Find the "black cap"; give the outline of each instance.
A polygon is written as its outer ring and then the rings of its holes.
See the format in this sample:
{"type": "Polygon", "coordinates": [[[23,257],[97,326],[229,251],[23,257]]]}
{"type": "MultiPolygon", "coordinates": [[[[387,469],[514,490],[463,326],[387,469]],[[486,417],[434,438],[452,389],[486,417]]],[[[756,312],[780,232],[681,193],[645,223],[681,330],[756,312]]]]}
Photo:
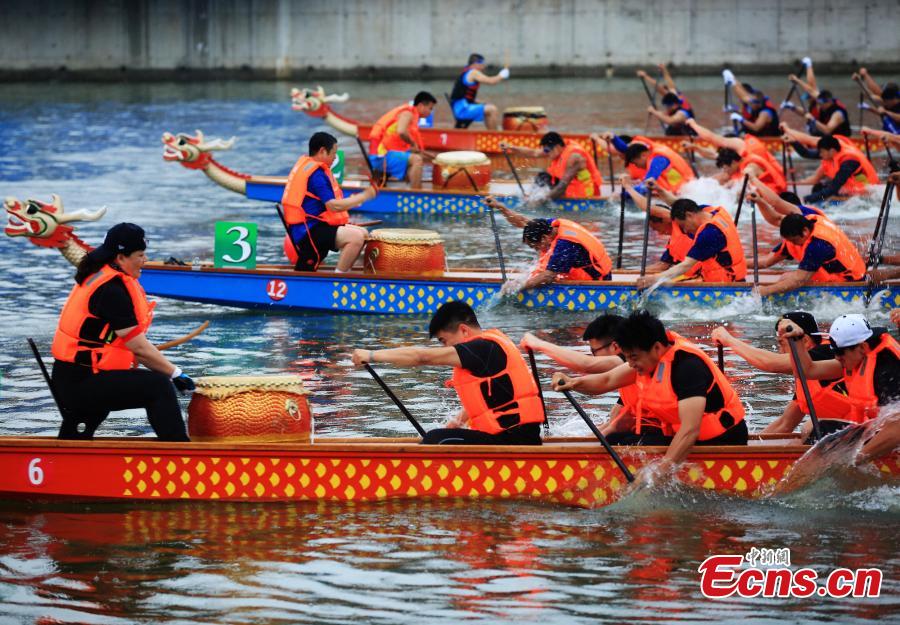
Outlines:
{"type": "Polygon", "coordinates": [[[817,337],[821,335],[816,319],[812,314],[802,311],[794,311],[783,314],[778,320],[786,319],[794,322],[807,335],[813,337],[817,337]]]}
{"type": "Polygon", "coordinates": [[[642,154],[649,151],[648,145],[638,142],[631,142],[628,146],[625,153],[624,160],[627,165],[631,163],[642,154]]]}
{"type": "Polygon", "coordinates": [[[144,230],[136,224],[124,222],[112,227],[107,233],[103,244],[90,253],[91,257],[99,261],[110,260],[118,254],[128,255],[139,250],[145,250],[147,246],[144,230]]]}
{"type": "Polygon", "coordinates": [[[556,146],[565,147],[565,142],[560,134],[551,130],[542,136],[539,143],[542,148],[551,148],[556,146]]]}
{"type": "Polygon", "coordinates": [[[882,99],[890,99],[892,100],[896,99],[900,99],[900,88],[895,84],[890,84],[884,88],[881,95],[882,99]]]}

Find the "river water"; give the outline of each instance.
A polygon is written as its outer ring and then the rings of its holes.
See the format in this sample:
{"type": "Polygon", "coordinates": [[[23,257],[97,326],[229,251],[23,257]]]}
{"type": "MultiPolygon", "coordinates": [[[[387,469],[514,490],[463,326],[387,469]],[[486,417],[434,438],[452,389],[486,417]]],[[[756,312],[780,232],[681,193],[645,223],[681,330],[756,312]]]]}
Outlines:
{"type": "MultiPolygon", "coordinates": [[[[834,478],[787,498],[752,502],[697,494],[672,486],[593,511],[526,503],[456,502],[390,502],[366,505],[305,504],[27,505],[0,502],[0,623],[158,623],[531,622],[554,623],[646,621],[779,623],[896,621],[899,617],[898,485],[834,478]],[[697,568],[709,554],[748,552],[752,547],[791,548],[792,563],[825,573],[837,567],[880,567],[886,576],[880,599],[707,600],[700,595],[697,568]]],[[[120,221],[136,221],[148,231],[150,257],[212,258],[212,224],[221,220],[257,221],[260,228],[259,262],[280,262],[280,225],[271,207],[218,188],[198,173],[161,160],[160,133],[203,131],[207,137],[239,137],[232,151],[216,155],[226,166],[252,174],[286,174],[320,123],[289,109],[289,83],[222,83],[210,84],[9,84],[0,93],[0,193],[45,200],[57,192],[69,211],[109,207],[102,221],[77,223],[79,236],[97,245],[108,227],[120,221]]],[[[273,316],[193,303],[160,301],[151,338],[160,341],[183,334],[207,318],[213,323],[204,335],[170,355],[190,375],[300,373],[311,390],[318,436],[400,436],[414,433],[366,374],[351,367],[348,350],[425,343],[427,317],[365,317],[316,313],[273,316]]],[[[55,434],[59,419],[24,342],[30,335],[48,353],[55,320],[71,284],[72,270],[57,252],[0,236],[0,435],[55,434]]],[[[590,79],[581,81],[512,81],[481,96],[503,105],[543,103],[557,129],[644,129],[646,99],[635,81],[590,79]]],[[[782,310],[748,299],[717,309],[662,301],[653,310],[677,332],[702,340],[721,321],[760,346],[771,347],[774,320],[782,310]]],[[[493,266],[493,239],[484,217],[385,217],[385,225],[437,229],[445,236],[450,266],[493,266]]],[[[560,343],[576,345],[591,314],[532,311],[501,303],[478,312],[483,326],[501,328],[515,338],[534,330],[560,343]]],[[[427,427],[439,425],[457,404],[443,384],[447,371],[380,368],[384,377],[427,427]]],[[[756,372],[728,353],[727,366],[748,408],[751,429],[760,429],[779,413],[792,392],[790,379],[756,372]]],[[[414,83],[345,83],[326,84],[329,92],[350,91],[352,99],[341,109],[352,117],[369,120],[422,87],[414,83]]],[[[683,81],[703,122],[721,124],[721,83],[711,78],[683,81]]],[[[850,231],[870,237],[880,198],[857,200],[832,215],[850,231]]],[[[554,434],[588,434],[561,396],[547,392],[554,434]]],[[[148,436],[148,427],[140,412],[113,414],[101,429],[102,434],[148,436]]],[[[512,263],[523,268],[532,260],[512,229],[504,226],[501,239],[512,263]]],[[[734,206],[735,196],[701,180],[691,191],[692,198],[734,206]]],[[[625,267],[639,262],[641,221],[629,212],[625,267]]],[[[600,230],[609,247],[615,244],[617,213],[578,216],[600,230]]],[[[808,303],[823,325],[849,309],[848,305],[825,299],[808,303]]],[[[615,399],[600,396],[583,401],[598,421],[615,399]]],[[[776,76],[751,79],[779,98],[785,83],[776,76]]],[[[834,76],[829,82],[846,102],[856,97],[834,76]]],[[[887,325],[885,311],[868,313],[874,324],[887,325]]],[[[775,241],[771,227],[760,227],[765,245],[775,241]]],[[[341,146],[352,156],[355,145],[341,137],[341,146]]],[[[439,95],[448,84],[424,84],[439,95]]],[[[659,253],[662,240],[653,239],[650,253],[659,253]]],[[[545,377],[553,369],[541,359],[545,377]]]]}

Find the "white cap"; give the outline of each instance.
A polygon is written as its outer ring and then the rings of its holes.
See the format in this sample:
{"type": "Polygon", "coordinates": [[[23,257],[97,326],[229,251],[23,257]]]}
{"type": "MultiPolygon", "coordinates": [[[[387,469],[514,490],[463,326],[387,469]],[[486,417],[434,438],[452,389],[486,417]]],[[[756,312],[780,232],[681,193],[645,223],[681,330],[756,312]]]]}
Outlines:
{"type": "Polygon", "coordinates": [[[829,331],[829,335],[832,342],[836,347],[840,348],[851,347],[860,344],[872,336],[873,332],[866,319],[861,314],[846,314],[837,318],[832,324],[829,331]]]}

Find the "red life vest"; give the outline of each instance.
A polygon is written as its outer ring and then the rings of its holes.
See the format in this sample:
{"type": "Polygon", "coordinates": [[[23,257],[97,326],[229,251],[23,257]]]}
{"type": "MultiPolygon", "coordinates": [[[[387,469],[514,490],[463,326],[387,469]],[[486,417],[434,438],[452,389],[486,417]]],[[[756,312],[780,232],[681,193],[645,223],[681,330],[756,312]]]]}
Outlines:
{"type": "Polygon", "coordinates": [[[476,101],[478,90],[481,84],[477,81],[473,81],[473,85],[466,85],[463,81],[467,73],[473,69],[472,64],[464,68],[454,83],[450,98],[452,103],[462,99],[474,104],[476,101]]]}
{"type": "Polygon", "coordinates": [[[784,242],[785,249],[791,257],[798,261],[802,259],[808,246],[814,237],[824,240],[833,246],[835,250],[835,257],[826,261],[812,276],[811,280],[816,282],[857,281],[864,279],[866,269],[865,263],[855,246],[839,228],[825,216],[811,215],[806,217],[807,221],[813,222],[813,228],[811,234],[802,245],[798,246],[786,240],[784,242]],[[838,270],[829,272],[829,267],[838,270]]]}
{"type": "Polygon", "coordinates": [[[837,135],[833,136],[841,145],[841,149],[834,158],[827,160],[823,159],[820,167],[824,176],[833,179],[844,162],[852,160],[861,164],[838,192],[842,195],[856,195],[866,192],[868,186],[879,182],[877,171],[869,160],[856,146],[851,140],[844,136],[837,135]]]}
{"type": "Polygon", "coordinates": [[[705,441],[718,437],[727,430],[720,420],[724,413],[728,412],[734,421],[730,428],[744,420],[745,411],[740,399],[725,376],[703,351],[674,332],[668,331],[667,336],[671,345],[662,357],[651,375],[637,375],[635,383],[639,390],[639,401],[636,413],[639,419],[646,412],[671,426],[675,434],[682,428],[677,405],[679,401],[671,383],[671,376],[673,360],[677,352],[682,351],[699,356],[712,373],[713,381],[707,392],[717,385],[724,399],[723,408],[714,412],[705,412],[701,419],[698,441],[705,441]]]}
{"type": "Polygon", "coordinates": [[[569,158],[573,154],[579,154],[584,160],[586,164],[584,168],[579,171],[566,188],[565,198],[582,198],[599,197],[601,193],[602,176],[592,158],[586,151],[574,142],[570,142],[564,148],[560,155],[550,163],[547,172],[552,176],[554,185],[564,176],[569,158]]]}
{"type": "Polygon", "coordinates": [[[281,202],[284,208],[285,216],[288,225],[305,223],[308,217],[336,226],[347,224],[349,220],[349,215],[347,211],[336,212],[327,209],[319,215],[308,215],[302,205],[304,198],[309,197],[319,200],[320,198],[308,192],[308,180],[317,169],[324,171],[330,182],[336,199],[344,198],[343,192],[333,177],[329,165],[316,161],[308,156],[301,156],[296,163],[289,174],[281,202]]]}
{"type": "MultiPolygon", "coordinates": [[[[841,421],[850,421],[852,406],[844,385],[845,381],[844,376],[825,384],[820,380],[806,378],[812,400],[818,419],[841,421]],[[839,391],[838,387],[842,387],[839,391]]],[[[795,385],[796,401],[801,410],[806,414],[811,413],[799,378],[795,374],[795,385]]]]}
{"type": "Polygon", "coordinates": [[[130,369],[137,366],[136,355],[124,344],[140,333],[146,333],[152,321],[152,311],[155,304],[149,302],[138,280],[105,264],[102,269],[85,279],[82,284],[76,284],[70,293],[61,313],[51,349],[55,359],[63,362],[80,363],[87,359],[82,354],[86,354],[93,372],[130,369]],[[101,287],[117,277],[121,279],[131,299],[138,325],[127,337],[120,337],[107,325],[101,329],[98,336],[86,336],[85,323],[90,319],[99,319],[89,312],[90,297],[101,287]]]}
{"type": "Polygon", "coordinates": [[[412,147],[397,133],[398,119],[402,113],[409,112],[412,116],[407,131],[410,137],[414,140],[416,147],[420,150],[424,149],[424,144],[419,128],[420,115],[414,105],[405,104],[394,108],[381,117],[373,127],[370,133],[370,154],[382,156],[389,151],[407,152],[412,147]]]}
{"type": "Polygon", "coordinates": [[[600,275],[600,279],[592,276],[582,268],[574,268],[562,276],[566,280],[592,280],[601,279],[612,271],[612,262],[608,255],[602,242],[595,236],[578,223],[563,219],[558,219],[551,222],[551,227],[557,228],[557,235],[546,252],[541,255],[537,271],[545,271],[559,241],[563,240],[581,245],[588,253],[591,260],[591,265],[600,275]]]}
{"type": "Polygon", "coordinates": [[[530,423],[542,423],[544,419],[544,412],[535,380],[517,347],[505,334],[495,329],[490,329],[469,340],[483,339],[495,342],[503,351],[506,357],[506,368],[491,377],[478,377],[462,367],[455,367],[448,385],[454,387],[462,405],[469,417],[469,428],[491,434],[496,434],[515,426],[530,423]],[[512,399],[501,405],[490,405],[492,398],[492,385],[503,379],[510,381],[512,388],[512,399]]]}
{"type": "Polygon", "coordinates": [[[787,190],[787,183],[783,169],[780,164],[769,151],[763,142],[753,136],[748,135],[744,140],[745,147],[740,154],[741,160],[738,171],[733,175],[731,179],[739,180],[743,178],[746,169],[752,164],[756,165],[763,171],[758,177],[764,185],[779,194],[787,190]]]}
{"type": "Polygon", "coordinates": [[[880,353],[886,350],[891,352],[900,359],[900,344],[886,331],[880,338],[878,345],[868,353],[866,357],[859,366],[851,372],[847,372],[845,378],[852,410],[850,414],[850,420],[855,423],[863,423],[877,417],[879,412],[878,399],[875,393],[874,384],[874,378],[877,358],[880,353]]]}
{"type": "MultiPolygon", "coordinates": [[[[670,237],[666,247],[675,264],[680,263],[686,259],[687,255],[694,243],[694,239],[685,233],[683,231],[674,220],[672,220],[670,237]]],[[[699,263],[683,274],[685,278],[689,278],[698,274],[700,270],[700,265],[699,263]]],[[[711,214],[717,209],[709,206],[704,206],[703,211],[711,214]]]]}
{"type": "Polygon", "coordinates": [[[662,422],[660,419],[645,411],[638,419],[638,406],[640,399],[640,389],[633,383],[618,389],[622,405],[622,411],[627,411],[634,415],[634,433],[640,435],[643,428],[652,427],[661,429],[663,434],[671,437],[674,433],[670,424],[662,422]]]}
{"type": "Polygon", "coordinates": [[[632,139],[632,143],[646,144],[650,150],[647,161],[647,167],[641,168],[631,162],[625,167],[633,179],[644,180],[649,170],[650,164],[655,156],[661,156],[669,160],[669,165],[661,174],[657,180],[659,186],[673,193],[677,193],[686,182],[696,178],[688,162],[679,154],[667,146],[653,141],[645,136],[637,136],[632,139]]]}
{"type": "Polygon", "coordinates": [[[744,280],[747,272],[747,265],[742,246],[737,229],[729,213],[723,207],[713,207],[708,213],[712,216],[711,220],[699,227],[694,236],[695,243],[704,228],[711,227],[719,229],[724,235],[726,239],[726,248],[711,258],[698,262],[700,274],[704,282],[731,282],[744,280]]]}

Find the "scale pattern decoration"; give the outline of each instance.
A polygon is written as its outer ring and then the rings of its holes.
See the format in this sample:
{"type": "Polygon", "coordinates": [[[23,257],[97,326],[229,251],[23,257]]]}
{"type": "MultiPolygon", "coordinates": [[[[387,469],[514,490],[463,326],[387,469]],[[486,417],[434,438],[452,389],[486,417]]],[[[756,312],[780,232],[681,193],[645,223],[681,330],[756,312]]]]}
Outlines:
{"type": "MultiPolygon", "coordinates": [[[[120,479],[122,499],[244,500],[249,501],[295,500],[358,501],[419,498],[507,498],[536,499],[588,508],[606,505],[616,500],[627,482],[609,457],[577,457],[556,459],[416,457],[404,458],[388,457],[264,456],[241,455],[227,456],[142,456],[122,456],[120,479]]],[[[723,458],[699,460],[687,464],[680,472],[679,478],[690,486],[739,496],[758,497],[783,478],[793,463],[792,459],[745,459],[723,458]]],[[[884,475],[899,472],[897,456],[875,464],[884,475]]],[[[641,464],[625,458],[630,470],[638,471],[641,464]]]]}
{"type": "Polygon", "coordinates": [[[397,212],[407,214],[481,214],[485,211],[480,197],[465,195],[416,193],[396,193],[397,212]]]}
{"type": "Polygon", "coordinates": [[[343,280],[332,282],[332,308],[341,310],[377,313],[434,313],[441,304],[449,301],[458,300],[464,301],[474,308],[490,299],[499,289],[499,285],[456,285],[452,283],[423,283],[419,284],[393,281],[369,281],[343,280]]]}

